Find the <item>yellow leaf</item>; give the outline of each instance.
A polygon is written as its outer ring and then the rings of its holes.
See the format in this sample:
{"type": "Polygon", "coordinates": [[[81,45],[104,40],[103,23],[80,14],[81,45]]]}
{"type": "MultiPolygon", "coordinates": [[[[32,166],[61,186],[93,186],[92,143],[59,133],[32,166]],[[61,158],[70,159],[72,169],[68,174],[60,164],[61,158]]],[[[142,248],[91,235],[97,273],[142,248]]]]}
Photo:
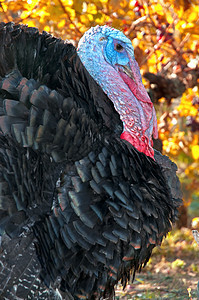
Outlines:
{"type": "Polygon", "coordinates": [[[192,155],[195,160],[199,159],[199,145],[196,145],[192,146],[192,155]]]}
{"type": "Polygon", "coordinates": [[[132,18],[132,20],[135,16],[135,12],[132,10],[128,10],[130,11],[127,11],[126,16],[129,18],[127,19],[132,18]]]}
{"type": "Polygon", "coordinates": [[[186,262],[180,259],[177,259],[171,263],[172,270],[173,269],[177,269],[180,268],[178,269],[184,268],[184,267],[186,264],[186,262]]]}
{"type": "Polygon", "coordinates": [[[49,32],[50,30],[50,28],[47,24],[44,28],[44,32],[45,31],[49,32]]]}
{"type": "Polygon", "coordinates": [[[89,15],[83,14],[85,15],[81,15],[80,18],[81,23],[86,24],[84,25],[89,26],[89,21],[90,23],[88,16],[89,15]]]}
{"type": "Polygon", "coordinates": [[[65,25],[65,20],[61,20],[58,24],[59,25],[57,25],[59,29],[64,27],[65,25]]]}
{"type": "Polygon", "coordinates": [[[135,1],[133,0],[131,0],[129,3],[129,7],[130,9],[134,9],[135,5],[135,1]]]}
{"type": "Polygon", "coordinates": [[[8,10],[6,3],[5,5],[2,1],[1,4],[2,10],[0,7],[0,11],[2,11],[7,12],[7,8],[8,10]]]}
{"type": "Polygon", "coordinates": [[[143,38],[143,34],[142,33],[138,31],[137,34],[137,38],[140,40],[144,39],[143,38]]]}
{"type": "Polygon", "coordinates": [[[73,4],[73,0],[62,0],[62,4],[65,6],[72,6],[73,4]]]}
{"type": "Polygon", "coordinates": [[[124,0],[123,0],[121,1],[120,2],[120,6],[123,8],[127,7],[128,3],[129,5],[128,1],[124,0]]]}
{"type": "Polygon", "coordinates": [[[33,21],[27,20],[25,20],[24,23],[30,27],[35,27],[36,25],[33,21]]]}
{"type": "Polygon", "coordinates": [[[99,17],[96,18],[95,21],[97,24],[102,25],[104,25],[107,21],[108,23],[109,17],[106,15],[101,15],[101,17],[98,13],[99,17]]]}
{"type": "Polygon", "coordinates": [[[71,29],[75,29],[75,25],[73,24],[69,24],[69,28],[71,29]]]}
{"type": "Polygon", "coordinates": [[[191,298],[191,288],[187,288],[188,294],[189,294],[189,298],[191,298]]]}
{"type": "Polygon", "coordinates": [[[160,4],[155,4],[157,5],[152,5],[153,11],[160,15],[164,15],[163,6],[160,4]]]}
{"type": "Polygon", "coordinates": [[[199,143],[199,138],[198,134],[194,134],[193,136],[192,143],[194,145],[198,145],[199,143]]]}
{"type": "Polygon", "coordinates": [[[87,7],[87,13],[92,14],[96,14],[97,13],[97,9],[95,4],[91,3],[89,3],[87,7]]]}
{"type": "Polygon", "coordinates": [[[90,22],[94,21],[93,20],[93,15],[91,14],[89,14],[87,15],[90,22]]]}
{"type": "Polygon", "coordinates": [[[180,5],[176,7],[176,10],[179,18],[182,18],[184,14],[184,9],[182,5],[180,5]]]}
{"type": "Polygon", "coordinates": [[[188,18],[188,22],[192,22],[197,20],[198,18],[198,12],[194,11],[193,11],[189,14],[188,18]]]}
{"type": "Polygon", "coordinates": [[[38,0],[27,0],[27,4],[29,5],[29,10],[33,8],[37,3],[38,5],[38,0]]]}
{"type": "Polygon", "coordinates": [[[157,58],[155,54],[152,54],[150,58],[148,60],[148,65],[150,66],[154,66],[157,62],[157,58]]]}
{"type": "Polygon", "coordinates": [[[20,17],[22,18],[20,19],[24,19],[27,18],[30,14],[30,12],[28,11],[24,11],[22,12],[20,17]]]}
{"type": "Polygon", "coordinates": [[[119,15],[125,15],[125,11],[122,9],[118,9],[117,12],[119,15]]]}
{"type": "Polygon", "coordinates": [[[169,11],[168,11],[166,15],[167,22],[170,24],[173,23],[174,20],[172,15],[171,15],[169,11]]]}
{"type": "Polygon", "coordinates": [[[67,7],[66,9],[68,13],[69,12],[71,18],[74,19],[76,15],[75,10],[70,8],[71,7],[67,7]]]}
{"type": "Polygon", "coordinates": [[[192,223],[191,224],[193,229],[197,229],[199,226],[199,218],[197,217],[196,217],[192,219],[192,223]]]}

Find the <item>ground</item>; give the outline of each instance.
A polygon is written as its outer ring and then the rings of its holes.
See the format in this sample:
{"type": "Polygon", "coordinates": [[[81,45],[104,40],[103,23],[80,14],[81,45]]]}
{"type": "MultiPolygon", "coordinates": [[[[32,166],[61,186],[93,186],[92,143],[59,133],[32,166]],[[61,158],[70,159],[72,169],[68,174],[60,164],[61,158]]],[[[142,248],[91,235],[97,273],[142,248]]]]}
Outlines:
{"type": "Polygon", "coordinates": [[[199,247],[193,238],[192,231],[187,228],[183,228],[180,230],[175,230],[169,234],[169,235],[164,241],[161,247],[156,248],[153,253],[153,255],[146,267],[137,275],[133,284],[129,284],[124,291],[120,285],[117,286],[116,295],[116,299],[124,299],[122,300],[132,299],[136,300],[141,299],[165,299],[186,300],[184,299],[194,300],[199,299],[199,295],[197,296],[197,285],[199,278],[199,247]]]}

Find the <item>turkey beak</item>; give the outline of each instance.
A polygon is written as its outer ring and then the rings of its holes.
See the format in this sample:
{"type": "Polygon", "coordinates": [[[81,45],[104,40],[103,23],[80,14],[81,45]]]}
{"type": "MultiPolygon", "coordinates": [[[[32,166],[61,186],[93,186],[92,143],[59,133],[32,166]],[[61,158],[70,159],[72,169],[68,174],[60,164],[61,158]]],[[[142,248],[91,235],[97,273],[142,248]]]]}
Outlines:
{"type": "Polygon", "coordinates": [[[123,68],[123,72],[136,83],[133,73],[129,65],[122,66],[123,68]]]}

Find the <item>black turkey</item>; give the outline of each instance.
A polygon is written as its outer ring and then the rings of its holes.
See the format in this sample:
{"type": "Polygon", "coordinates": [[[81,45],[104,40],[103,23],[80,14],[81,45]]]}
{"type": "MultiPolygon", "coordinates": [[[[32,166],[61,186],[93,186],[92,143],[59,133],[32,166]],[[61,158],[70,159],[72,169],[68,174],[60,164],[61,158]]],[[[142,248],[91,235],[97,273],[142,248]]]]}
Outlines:
{"type": "Polygon", "coordinates": [[[138,67],[134,58],[131,42],[118,30],[104,26],[90,29],[81,40],[78,47],[78,56],[75,48],[69,43],[56,38],[45,32],[40,34],[37,29],[11,23],[0,23],[0,200],[0,230],[1,235],[0,272],[0,299],[91,299],[110,298],[114,296],[114,286],[120,279],[124,287],[132,275],[147,263],[155,246],[161,244],[163,237],[167,234],[176,218],[177,209],[181,202],[179,182],[176,176],[176,166],[166,157],[152,149],[152,134],[157,138],[157,128],[154,108],[143,86],[138,67]]]}

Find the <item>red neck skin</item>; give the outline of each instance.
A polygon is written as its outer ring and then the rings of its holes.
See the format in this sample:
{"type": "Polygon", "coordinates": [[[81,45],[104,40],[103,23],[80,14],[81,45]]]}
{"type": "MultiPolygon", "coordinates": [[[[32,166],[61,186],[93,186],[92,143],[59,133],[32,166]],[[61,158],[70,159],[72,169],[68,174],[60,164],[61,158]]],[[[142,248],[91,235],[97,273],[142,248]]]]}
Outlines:
{"type": "Polygon", "coordinates": [[[152,103],[141,80],[140,75],[137,71],[138,67],[136,62],[131,62],[131,68],[133,75],[133,79],[120,70],[120,75],[123,80],[129,88],[138,101],[137,101],[136,105],[139,111],[140,116],[141,130],[135,130],[134,128],[130,128],[127,124],[124,124],[124,130],[120,137],[121,139],[125,139],[130,143],[138,150],[144,153],[154,159],[154,152],[153,148],[152,135],[157,139],[157,123],[155,111],[152,103]]]}
{"type": "MultiPolygon", "coordinates": [[[[153,160],[154,158],[154,151],[152,147],[149,147],[149,144],[148,137],[144,136],[141,137],[141,139],[135,136],[136,135],[131,135],[129,132],[125,131],[121,134],[120,138],[125,140],[132,144],[138,151],[142,152],[148,156],[150,156],[153,160]]],[[[151,144],[153,147],[153,142],[151,139],[151,144]]]]}

